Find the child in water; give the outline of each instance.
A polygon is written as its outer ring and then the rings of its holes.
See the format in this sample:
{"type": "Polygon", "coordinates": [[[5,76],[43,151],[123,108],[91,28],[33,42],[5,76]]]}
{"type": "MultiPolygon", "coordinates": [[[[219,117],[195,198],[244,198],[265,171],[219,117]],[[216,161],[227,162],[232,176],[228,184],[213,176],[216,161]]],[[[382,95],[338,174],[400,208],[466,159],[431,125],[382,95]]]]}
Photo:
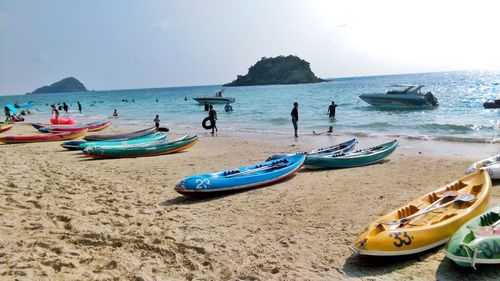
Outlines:
{"type": "Polygon", "coordinates": [[[118,109],[114,109],[114,111],[112,115],[114,117],[118,117],[119,116],[117,110],[118,109]]]}
{"type": "Polygon", "coordinates": [[[331,125],[328,129],[328,131],[324,132],[318,132],[320,133],[313,131],[313,135],[324,135],[322,134],[331,135],[333,132],[333,128],[331,125]]]}

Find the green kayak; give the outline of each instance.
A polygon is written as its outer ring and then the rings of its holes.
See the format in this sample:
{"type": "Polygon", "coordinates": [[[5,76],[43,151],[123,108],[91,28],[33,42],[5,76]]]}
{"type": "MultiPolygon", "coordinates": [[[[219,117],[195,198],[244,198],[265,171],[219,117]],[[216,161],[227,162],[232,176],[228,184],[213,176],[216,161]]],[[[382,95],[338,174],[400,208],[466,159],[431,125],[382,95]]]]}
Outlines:
{"type": "Polygon", "coordinates": [[[475,268],[475,264],[500,264],[500,204],[467,222],[454,234],[445,247],[445,255],[459,265],[475,268]]]}
{"type": "Polygon", "coordinates": [[[325,155],[324,154],[318,155],[308,155],[305,162],[305,167],[310,169],[333,168],[347,168],[367,165],[375,163],[380,161],[395,151],[398,145],[397,139],[393,141],[389,142],[365,149],[345,153],[343,152],[325,155]]]}
{"type": "Polygon", "coordinates": [[[88,147],[93,146],[101,146],[99,147],[108,146],[119,146],[124,147],[134,145],[139,145],[148,144],[152,142],[163,141],[167,139],[167,135],[163,133],[155,133],[150,135],[142,136],[137,138],[126,140],[117,140],[95,141],[86,141],[82,140],[70,141],[64,142],[61,146],[69,150],[82,150],[88,147]]]}
{"type": "Polygon", "coordinates": [[[194,145],[198,139],[197,135],[193,136],[185,136],[176,140],[160,142],[156,142],[146,145],[118,146],[93,146],[85,148],[83,151],[87,156],[95,158],[117,158],[134,157],[153,156],[177,152],[178,151],[184,150],[194,145]]]}

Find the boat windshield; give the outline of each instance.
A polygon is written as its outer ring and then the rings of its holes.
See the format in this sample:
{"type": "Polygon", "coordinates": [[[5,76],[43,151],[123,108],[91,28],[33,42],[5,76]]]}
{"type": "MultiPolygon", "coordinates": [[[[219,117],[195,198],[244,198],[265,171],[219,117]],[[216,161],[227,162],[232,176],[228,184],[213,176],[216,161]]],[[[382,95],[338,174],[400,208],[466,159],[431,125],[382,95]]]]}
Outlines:
{"type": "Polygon", "coordinates": [[[423,86],[424,85],[414,85],[410,86],[406,86],[404,89],[398,90],[392,90],[387,92],[387,94],[421,94],[421,91],[420,91],[423,86]]]}

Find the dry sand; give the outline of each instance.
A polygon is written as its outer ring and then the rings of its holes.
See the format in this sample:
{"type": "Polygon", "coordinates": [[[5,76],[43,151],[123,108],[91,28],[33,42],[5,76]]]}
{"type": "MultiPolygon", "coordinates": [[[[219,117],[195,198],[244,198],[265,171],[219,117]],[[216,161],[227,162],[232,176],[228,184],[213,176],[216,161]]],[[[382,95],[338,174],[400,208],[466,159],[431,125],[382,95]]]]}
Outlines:
{"type": "MultiPolygon", "coordinates": [[[[202,136],[199,143],[185,152],[170,155],[132,159],[102,160],[87,160],[81,153],[65,151],[56,143],[0,145],[0,276],[1,280],[317,280],[361,279],[366,280],[475,280],[499,279],[500,266],[483,266],[476,271],[459,267],[444,257],[442,246],[417,256],[393,259],[366,259],[353,255],[348,248],[354,239],[368,224],[381,215],[400,206],[414,198],[454,180],[462,175],[465,167],[474,159],[425,155],[399,150],[383,163],[360,168],[323,171],[302,171],[288,181],[270,186],[224,196],[201,199],[193,199],[177,194],[173,188],[183,178],[193,174],[219,170],[259,162],[275,152],[292,152],[312,148],[312,144],[290,141],[270,141],[248,140],[236,137],[216,137],[202,136]]],[[[27,126],[18,126],[7,134],[34,132],[27,126]]],[[[500,202],[500,187],[495,185],[490,202],[500,202]]]]}

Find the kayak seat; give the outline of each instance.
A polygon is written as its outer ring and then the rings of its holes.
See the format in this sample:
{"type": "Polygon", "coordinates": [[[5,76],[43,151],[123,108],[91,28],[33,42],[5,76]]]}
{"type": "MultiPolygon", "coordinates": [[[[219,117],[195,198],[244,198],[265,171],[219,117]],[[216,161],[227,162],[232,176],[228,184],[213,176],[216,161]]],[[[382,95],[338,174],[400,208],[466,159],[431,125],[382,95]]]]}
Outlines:
{"type": "Polygon", "coordinates": [[[467,186],[467,184],[465,184],[465,183],[461,181],[457,181],[446,188],[446,191],[457,191],[467,186]]]}
{"type": "Polygon", "coordinates": [[[457,215],[457,213],[453,213],[451,214],[445,215],[439,219],[437,220],[432,221],[431,224],[432,225],[442,222],[457,215]]]}
{"type": "Polygon", "coordinates": [[[500,214],[493,212],[489,212],[480,217],[480,225],[483,226],[487,226],[491,225],[499,220],[500,220],[500,214]]]}
{"type": "Polygon", "coordinates": [[[419,208],[414,205],[408,205],[398,210],[398,219],[400,219],[411,215],[419,211],[419,208]]]}

